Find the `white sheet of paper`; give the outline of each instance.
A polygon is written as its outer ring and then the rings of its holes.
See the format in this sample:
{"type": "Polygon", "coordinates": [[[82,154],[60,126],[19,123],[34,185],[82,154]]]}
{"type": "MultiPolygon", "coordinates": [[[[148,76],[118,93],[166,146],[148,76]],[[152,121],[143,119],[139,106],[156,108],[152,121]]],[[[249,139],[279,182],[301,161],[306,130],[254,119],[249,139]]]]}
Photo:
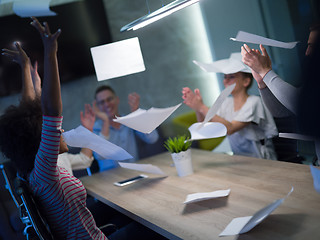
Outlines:
{"type": "Polygon", "coordinates": [[[216,122],[209,122],[204,124],[203,127],[199,128],[199,124],[203,124],[198,122],[191,125],[188,129],[191,135],[191,139],[188,141],[195,140],[208,139],[212,138],[216,138],[224,136],[226,136],[227,132],[227,128],[222,123],[216,122]]]}
{"type": "Polygon", "coordinates": [[[124,40],[90,48],[96,73],[98,81],[110,79],[144,71],[145,71],[145,67],[143,58],[140,46],[138,37],[128,39],[124,40]]]}
{"type": "Polygon", "coordinates": [[[128,127],[144,133],[150,133],[154,130],[172,114],[177,108],[181,106],[182,103],[172,107],[164,108],[151,108],[148,110],[139,109],[125,116],[121,117],[117,117],[112,121],[117,122],[118,122],[128,127]]]}
{"type": "Polygon", "coordinates": [[[220,190],[211,192],[197,193],[192,194],[188,194],[185,201],[184,200],[184,204],[187,204],[202,201],[215,198],[225,197],[229,195],[230,193],[230,189],[226,189],[228,190],[220,190]]]}
{"type": "Polygon", "coordinates": [[[50,10],[49,7],[50,0],[15,0],[13,3],[13,10],[15,14],[21,17],[29,17],[33,16],[37,17],[48,16],[54,16],[57,14],[56,13],[50,10]]]}
{"type": "Polygon", "coordinates": [[[271,46],[283,48],[291,49],[295,47],[298,42],[283,42],[267,38],[254,34],[249,33],[242,31],[240,31],[236,34],[238,35],[234,38],[230,38],[230,40],[236,41],[249,43],[260,44],[267,46],[271,46]]]}
{"type": "Polygon", "coordinates": [[[294,188],[292,187],[288,194],[283,198],[277,200],[267,206],[263,208],[257,212],[252,216],[248,216],[244,217],[234,218],[220,234],[219,236],[227,236],[240,234],[245,233],[249,231],[261,222],[283,203],[286,198],[293,192],[294,188]]]}
{"type": "Polygon", "coordinates": [[[314,137],[306,135],[294,133],[279,133],[279,137],[293,139],[308,141],[314,141],[315,139],[314,137]]]}
{"type": "Polygon", "coordinates": [[[310,169],[313,179],[314,187],[317,192],[320,193],[320,169],[317,168],[311,165],[310,164],[310,169]]]}
{"type": "Polygon", "coordinates": [[[160,168],[151,164],[143,164],[131,163],[119,162],[119,164],[121,167],[133,170],[141,171],[143,172],[155,174],[162,175],[166,175],[160,168]]]}
{"type": "Polygon", "coordinates": [[[208,122],[214,117],[224,101],[231,93],[235,87],[237,85],[234,83],[223,90],[218,97],[211,107],[208,111],[203,122],[198,126],[198,130],[199,129],[204,126],[204,124],[208,122]]]}
{"type": "Polygon", "coordinates": [[[94,151],[106,159],[115,160],[119,160],[119,161],[133,158],[127,151],[93,133],[84,127],[80,125],[79,127],[63,133],[64,141],[70,146],[75,147],[88,148],[94,151]]]}
{"type": "Polygon", "coordinates": [[[232,53],[229,58],[220,60],[210,63],[204,63],[194,60],[193,63],[200,67],[203,70],[207,72],[211,72],[229,74],[239,72],[244,72],[251,73],[251,69],[246,65],[242,62],[242,56],[240,52],[238,53],[232,53]]]}

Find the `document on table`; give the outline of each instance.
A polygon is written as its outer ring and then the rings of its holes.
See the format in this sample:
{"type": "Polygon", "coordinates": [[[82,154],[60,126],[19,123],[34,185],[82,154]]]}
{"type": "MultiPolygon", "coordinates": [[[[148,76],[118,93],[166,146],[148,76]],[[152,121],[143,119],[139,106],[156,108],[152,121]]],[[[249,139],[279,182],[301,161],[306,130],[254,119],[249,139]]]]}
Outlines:
{"type": "Polygon", "coordinates": [[[64,141],[70,146],[75,147],[88,148],[102,156],[103,158],[113,160],[119,160],[119,161],[133,158],[127,151],[93,133],[84,127],[80,125],[79,127],[63,133],[64,141]]]}
{"type": "Polygon", "coordinates": [[[228,225],[220,234],[219,236],[227,236],[240,234],[245,233],[249,231],[261,222],[283,203],[286,198],[291,194],[294,188],[292,187],[288,194],[283,198],[277,200],[272,203],[264,208],[255,213],[253,216],[248,216],[244,217],[234,218],[228,225]]]}
{"type": "Polygon", "coordinates": [[[199,128],[199,125],[203,123],[195,123],[191,125],[188,129],[191,135],[191,139],[189,139],[189,141],[196,140],[206,139],[222,137],[227,135],[227,128],[222,123],[216,122],[208,122],[203,125],[203,127],[199,128]]]}
{"type": "Polygon", "coordinates": [[[246,65],[242,62],[242,56],[240,52],[238,53],[232,53],[229,58],[220,60],[210,63],[204,63],[193,60],[193,63],[200,67],[203,70],[207,72],[213,72],[220,73],[229,74],[237,72],[244,72],[251,73],[251,69],[246,65]]]}
{"type": "Polygon", "coordinates": [[[187,204],[202,201],[215,198],[225,197],[229,195],[230,193],[230,189],[226,189],[228,190],[221,190],[210,192],[196,193],[187,195],[186,199],[184,202],[184,204],[187,204]]]}
{"type": "Polygon", "coordinates": [[[200,125],[199,123],[198,129],[199,129],[204,126],[204,124],[208,122],[215,116],[225,99],[230,95],[234,88],[235,88],[236,84],[234,83],[223,90],[218,97],[211,107],[208,111],[203,122],[202,121],[200,125]]]}
{"type": "Polygon", "coordinates": [[[251,43],[256,44],[261,44],[267,46],[271,46],[283,48],[291,49],[295,47],[298,42],[283,42],[267,38],[254,34],[249,33],[242,31],[240,31],[236,34],[238,35],[234,38],[230,38],[230,40],[241,42],[251,43]]]}
{"type": "Polygon", "coordinates": [[[182,103],[172,107],[164,108],[151,108],[148,110],[140,109],[140,108],[134,112],[122,117],[117,117],[112,121],[120,123],[127,126],[128,127],[144,133],[150,133],[154,130],[172,114],[177,108],[181,106],[182,103]]]}
{"type": "Polygon", "coordinates": [[[119,162],[119,164],[121,167],[133,170],[141,171],[143,172],[155,174],[162,175],[166,175],[160,168],[151,164],[141,164],[133,163],[119,162]]]}
{"type": "Polygon", "coordinates": [[[311,165],[310,164],[310,169],[313,179],[314,187],[317,192],[320,193],[320,169],[317,168],[311,165]]]}
{"type": "Polygon", "coordinates": [[[21,17],[33,17],[31,16],[37,17],[50,16],[54,16],[57,14],[56,13],[50,10],[49,6],[50,0],[14,0],[12,8],[16,15],[17,15],[21,17]]]}
{"type": "Polygon", "coordinates": [[[139,41],[137,37],[132,38],[115,42],[99,46],[93,47],[90,49],[98,81],[110,79],[144,71],[145,71],[145,67],[139,41]]]}

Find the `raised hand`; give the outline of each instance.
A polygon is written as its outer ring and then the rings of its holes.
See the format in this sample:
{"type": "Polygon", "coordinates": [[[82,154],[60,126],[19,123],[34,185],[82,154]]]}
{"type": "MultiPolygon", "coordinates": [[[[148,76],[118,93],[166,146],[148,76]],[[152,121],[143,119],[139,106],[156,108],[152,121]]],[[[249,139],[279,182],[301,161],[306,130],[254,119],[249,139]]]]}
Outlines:
{"type": "Polygon", "coordinates": [[[53,34],[52,35],[49,26],[47,22],[44,22],[42,26],[39,21],[34,17],[32,17],[32,20],[31,25],[37,29],[40,34],[41,37],[43,42],[45,54],[47,52],[57,52],[58,47],[57,40],[61,32],[61,29],[59,29],[53,34]]]}
{"type": "Polygon", "coordinates": [[[260,48],[261,52],[259,50],[250,48],[245,44],[241,47],[242,61],[256,72],[263,78],[272,68],[271,60],[265,48],[260,44],[260,48]]]}
{"type": "Polygon", "coordinates": [[[135,92],[128,95],[128,103],[130,106],[131,112],[132,112],[136,111],[139,107],[140,103],[140,96],[136,93],[135,92]]]}
{"type": "Polygon", "coordinates": [[[32,80],[35,93],[37,97],[40,97],[41,95],[41,79],[38,73],[38,62],[36,61],[33,66],[30,63],[30,68],[32,80]]]}
{"type": "Polygon", "coordinates": [[[85,109],[84,113],[83,111],[80,112],[80,116],[81,124],[88,129],[88,130],[93,131],[93,127],[95,122],[95,114],[90,104],[85,104],[85,109]]]}
{"type": "Polygon", "coordinates": [[[184,87],[182,90],[182,98],[184,99],[184,103],[191,108],[196,111],[200,109],[204,104],[203,103],[201,94],[199,89],[195,89],[194,92],[189,88],[188,87],[184,87]]]}
{"type": "Polygon", "coordinates": [[[9,57],[13,61],[19,64],[21,68],[22,72],[22,99],[25,100],[31,100],[35,99],[36,94],[33,85],[31,75],[31,71],[30,66],[31,68],[30,60],[28,56],[24,50],[22,48],[18,42],[14,42],[15,50],[3,49],[2,55],[9,57]]]}

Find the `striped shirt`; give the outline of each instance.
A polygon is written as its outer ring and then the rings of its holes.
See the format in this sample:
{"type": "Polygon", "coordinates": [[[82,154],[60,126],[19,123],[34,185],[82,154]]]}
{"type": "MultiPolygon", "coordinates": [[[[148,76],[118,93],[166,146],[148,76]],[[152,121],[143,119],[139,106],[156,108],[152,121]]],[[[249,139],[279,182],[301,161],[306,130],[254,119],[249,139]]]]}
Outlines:
{"type": "Polygon", "coordinates": [[[62,117],[53,117],[43,116],[42,136],[38,152],[36,156],[34,168],[29,177],[29,184],[33,194],[38,200],[41,206],[40,207],[47,220],[53,235],[57,239],[107,239],[96,225],[92,215],[86,207],[86,191],[81,181],[70,174],[65,169],[57,167],[57,162],[59,151],[61,133],[62,117]]]}

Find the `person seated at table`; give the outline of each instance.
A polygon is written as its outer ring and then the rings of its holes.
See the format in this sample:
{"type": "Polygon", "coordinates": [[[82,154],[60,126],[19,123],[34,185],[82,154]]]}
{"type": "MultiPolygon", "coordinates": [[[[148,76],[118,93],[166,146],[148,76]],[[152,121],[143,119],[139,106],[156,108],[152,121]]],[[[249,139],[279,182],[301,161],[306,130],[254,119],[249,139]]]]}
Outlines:
{"type": "MultiPolygon", "coordinates": [[[[237,83],[232,93],[232,97],[228,97],[222,104],[217,113],[211,120],[213,122],[219,122],[225,125],[227,129],[227,136],[232,150],[234,154],[276,160],[276,154],[273,147],[272,138],[278,134],[277,128],[269,111],[264,106],[260,98],[260,97],[248,94],[248,90],[252,83],[252,74],[248,72],[251,71],[241,62],[241,58],[238,57],[239,54],[233,54],[233,62],[237,60],[239,68],[233,72],[225,73],[223,83],[225,87],[237,83]]],[[[194,92],[186,86],[182,91],[184,103],[191,108],[196,111],[197,119],[199,122],[203,121],[208,111],[208,107],[203,102],[199,89],[195,89],[194,92]]]]}
{"type": "MultiPolygon", "coordinates": [[[[113,121],[116,116],[120,116],[118,107],[120,100],[113,89],[109,86],[103,85],[96,89],[95,96],[95,100],[93,104],[93,108],[96,115],[98,119],[95,123],[93,128],[93,132],[125,150],[134,157],[127,161],[133,162],[139,159],[136,137],[140,138],[140,139],[149,144],[155,143],[159,137],[157,130],[152,131],[149,135],[132,129],[126,126],[119,123],[113,121]]],[[[112,160],[104,159],[100,156],[94,152],[94,156],[98,163],[100,170],[101,171],[113,168],[117,166],[117,162],[112,160]]],[[[140,100],[140,96],[136,93],[131,93],[128,97],[128,102],[130,106],[131,112],[135,111],[139,108],[140,100]]]]}

